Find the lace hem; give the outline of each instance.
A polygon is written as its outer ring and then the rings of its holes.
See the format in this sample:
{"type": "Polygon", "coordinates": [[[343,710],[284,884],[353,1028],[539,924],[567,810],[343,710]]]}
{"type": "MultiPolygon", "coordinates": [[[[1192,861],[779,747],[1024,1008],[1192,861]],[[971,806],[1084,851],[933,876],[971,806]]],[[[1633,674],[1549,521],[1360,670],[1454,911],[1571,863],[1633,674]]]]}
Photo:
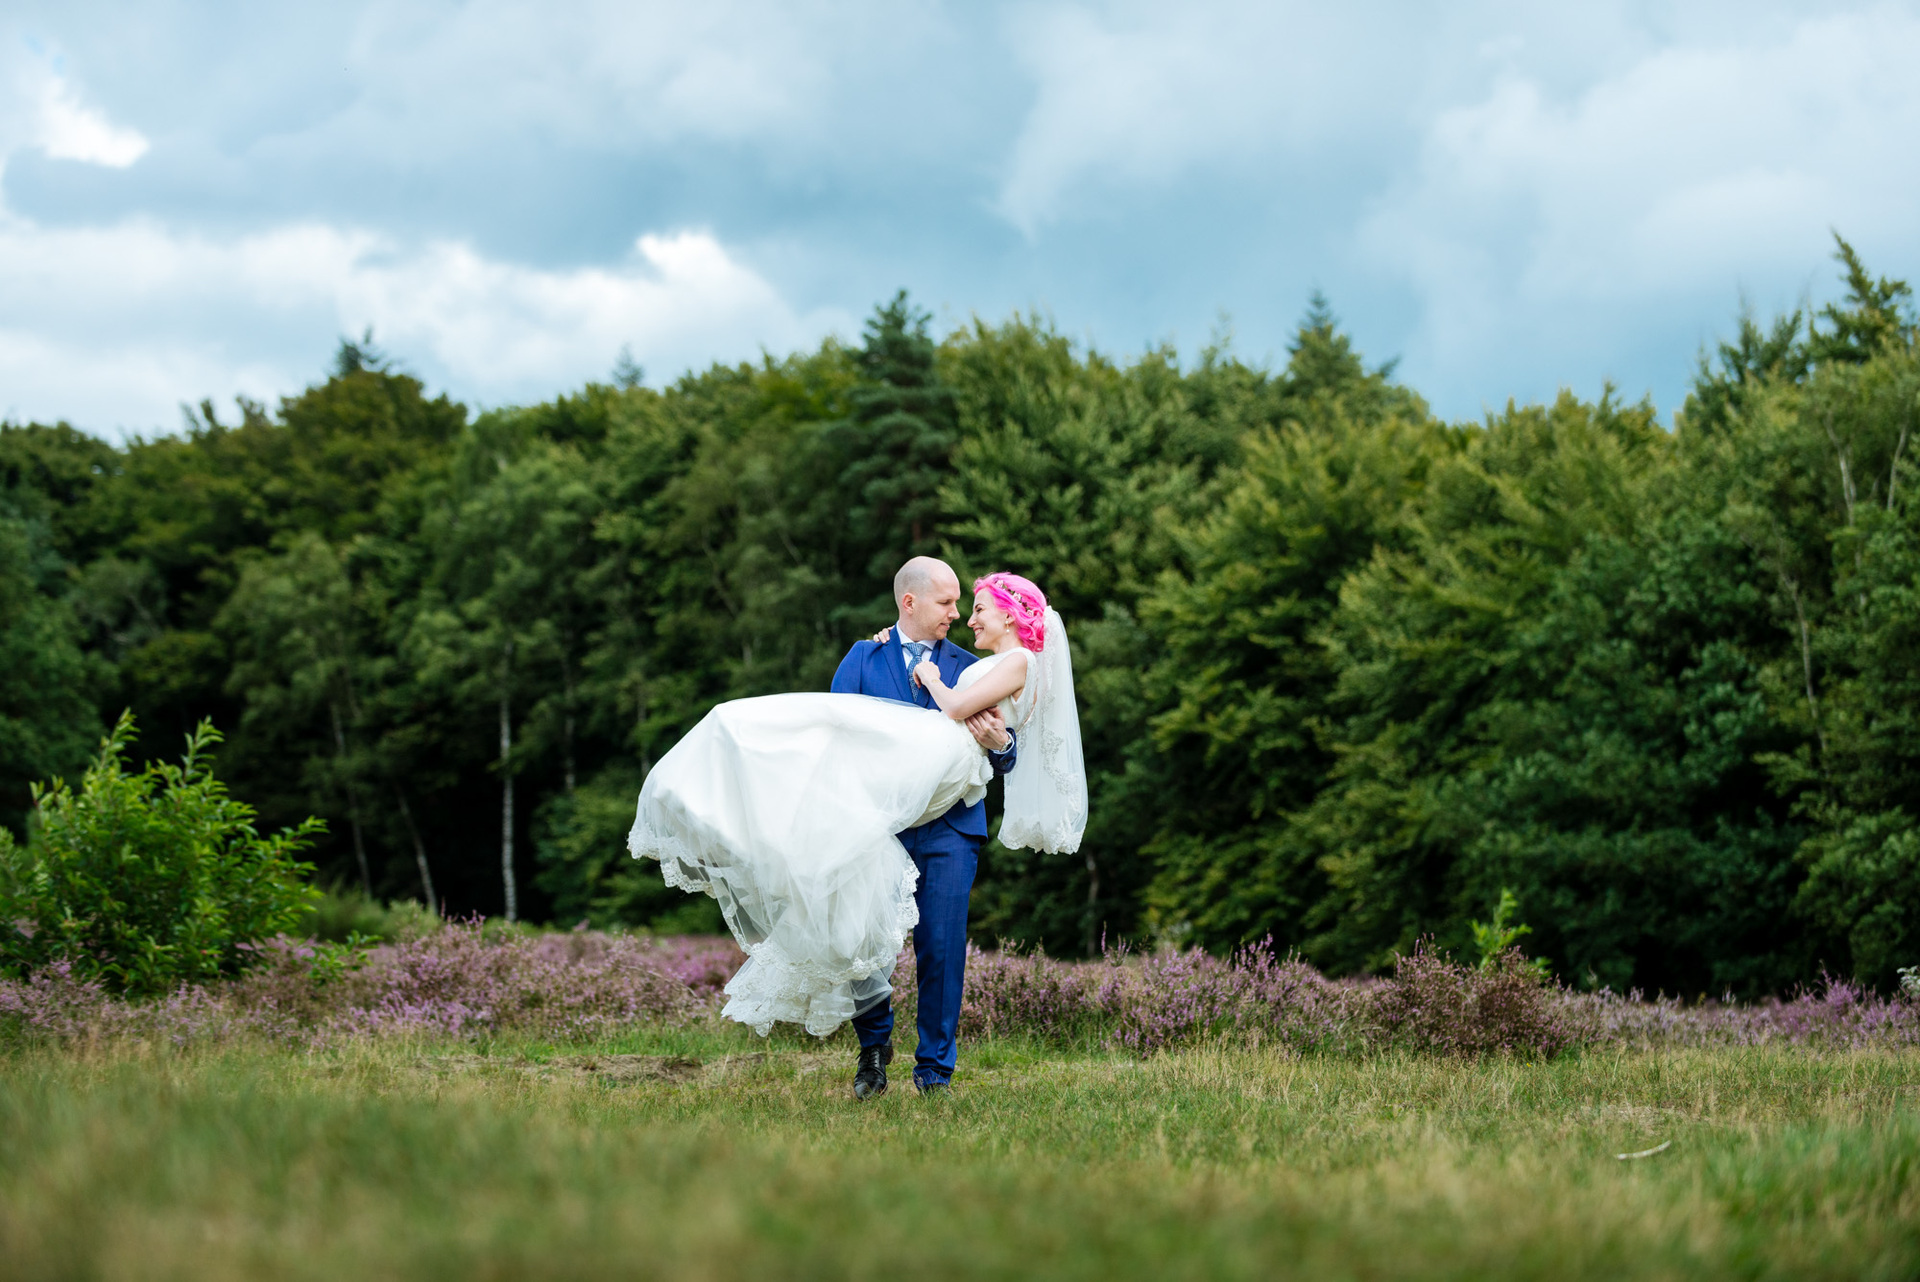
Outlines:
{"type": "Polygon", "coordinates": [[[1004,818],[999,836],[1001,843],[1010,849],[1024,848],[1049,853],[1074,853],[1078,851],[1084,836],[1084,816],[1070,816],[1051,828],[1036,822],[1020,820],[1010,814],[1004,818]]]}
{"type": "Polygon", "coordinates": [[[909,859],[893,892],[893,918],[873,952],[836,965],[794,958],[774,939],[753,937],[759,932],[747,929],[739,903],[724,882],[716,882],[683,840],[637,819],[627,841],[632,857],[658,860],[666,885],[692,893],[703,893],[717,900],[731,934],[749,958],[723,989],[729,998],[721,1013],[766,1037],[776,1022],[800,1023],[814,1036],[824,1038],[892,990],[886,981],[920,916],[914,896],[919,874],[909,859]]]}

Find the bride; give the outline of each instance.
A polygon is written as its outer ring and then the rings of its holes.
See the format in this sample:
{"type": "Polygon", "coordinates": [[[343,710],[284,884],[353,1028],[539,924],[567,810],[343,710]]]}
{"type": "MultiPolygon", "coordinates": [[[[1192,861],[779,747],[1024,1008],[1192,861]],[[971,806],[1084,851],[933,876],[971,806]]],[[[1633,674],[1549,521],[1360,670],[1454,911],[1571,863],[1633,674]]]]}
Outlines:
{"type": "MultiPolygon", "coordinates": [[[[942,639],[925,646],[904,633],[915,602],[912,574],[921,558],[901,570],[902,635],[857,644],[842,672],[863,655],[900,664],[884,669],[898,694],[794,693],[731,701],[716,707],[649,772],[628,844],[633,856],[657,859],[667,884],[713,896],[748,959],[727,985],[725,1015],[767,1033],[776,1021],[798,1022],[820,1037],[888,999],[894,962],[919,919],[914,890],[925,860],[901,844],[925,825],[980,800],[995,770],[967,720],[996,708],[1019,746],[1005,789],[1004,845],[1052,851],[1077,851],[1087,818],[1087,793],[1065,625],[1035,586],[1011,574],[977,580],[969,625],[984,659],[971,661],[942,639]]],[[[935,638],[944,636],[958,589],[950,568],[932,561],[950,586],[935,638]]],[[[951,1068],[951,1030],[944,1066],[927,1061],[942,1085],[951,1068]]],[[[964,962],[964,887],[960,945],[964,962]]]]}

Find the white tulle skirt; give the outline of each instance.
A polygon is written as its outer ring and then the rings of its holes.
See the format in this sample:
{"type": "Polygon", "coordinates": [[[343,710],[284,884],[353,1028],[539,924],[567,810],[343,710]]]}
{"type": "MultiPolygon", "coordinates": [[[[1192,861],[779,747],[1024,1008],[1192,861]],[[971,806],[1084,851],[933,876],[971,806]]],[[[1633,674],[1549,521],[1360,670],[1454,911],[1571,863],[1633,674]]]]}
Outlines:
{"type": "Polygon", "coordinates": [[[651,770],[642,789],[628,847],[634,856],[658,859],[667,884],[713,895],[748,960],[727,985],[724,1014],[766,1034],[776,1021],[794,1022],[822,1037],[890,993],[889,976],[916,918],[914,866],[894,834],[938,817],[956,804],[979,800],[992,775],[985,754],[965,728],[937,711],[863,695],[799,693],[732,701],[716,707],[651,770]]]}

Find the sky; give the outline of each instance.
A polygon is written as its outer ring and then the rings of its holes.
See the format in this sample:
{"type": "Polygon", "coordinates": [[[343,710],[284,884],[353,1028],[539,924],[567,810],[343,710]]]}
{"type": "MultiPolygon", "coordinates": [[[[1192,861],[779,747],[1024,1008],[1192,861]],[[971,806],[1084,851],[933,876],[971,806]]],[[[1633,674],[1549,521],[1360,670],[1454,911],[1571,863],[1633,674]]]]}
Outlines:
{"type": "Polygon", "coordinates": [[[1188,360],[1222,339],[1245,360],[1278,365],[1315,289],[1322,292],[1370,362],[1388,362],[1450,420],[1611,384],[1671,418],[1704,347],[1730,334],[1743,307],[1762,316],[1834,298],[1836,229],[1883,275],[1920,278],[1920,3],[1407,3],[1184,0],[1180,3],[775,3],[285,2],[9,0],[0,16],[0,419],[69,422],[112,438],[179,430],[183,402],[278,399],[322,378],[341,337],[364,333],[429,385],[477,407],[534,402],[609,376],[624,349],[658,387],[691,370],[856,336],[875,304],[906,287],[941,329],[1035,312],[1078,341],[1122,360],[1169,342],[1188,360]]]}

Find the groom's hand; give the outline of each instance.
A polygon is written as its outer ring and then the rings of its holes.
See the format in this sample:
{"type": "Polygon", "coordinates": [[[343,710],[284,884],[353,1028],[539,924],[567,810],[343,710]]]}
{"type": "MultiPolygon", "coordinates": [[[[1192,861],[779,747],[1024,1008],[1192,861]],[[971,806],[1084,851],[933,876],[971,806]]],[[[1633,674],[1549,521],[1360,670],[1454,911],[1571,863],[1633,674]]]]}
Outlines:
{"type": "Polygon", "coordinates": [[[991,752],[1000,752],[1007,748],[1012,739],[1006,730],[1003,716],[997,708],[989,708],[967,718],[965,724],[980,745],[991,752]]]}

